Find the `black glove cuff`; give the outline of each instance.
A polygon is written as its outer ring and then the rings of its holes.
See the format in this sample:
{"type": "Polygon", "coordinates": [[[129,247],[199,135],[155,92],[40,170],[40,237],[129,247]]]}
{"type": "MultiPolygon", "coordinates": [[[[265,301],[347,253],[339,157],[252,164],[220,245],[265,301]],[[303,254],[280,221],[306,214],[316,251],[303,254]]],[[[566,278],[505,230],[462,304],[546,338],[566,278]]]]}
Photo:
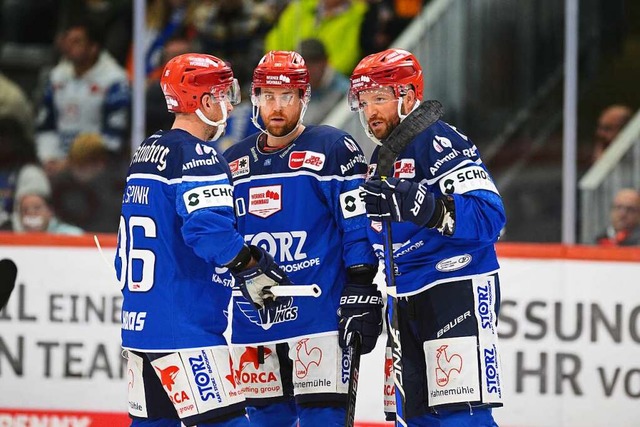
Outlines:
{"type": "Polygon", "coordinates": [[[434,213],[429,221],[426,225],[427,228],[436,228],[444,235],[450,236],[453,235],[455,228],[455,203],[453,197],[449,196],[444,196],[436,199],[434,213]]]}
{"type": "Polygon", "coordinates": [[[365,264],[356,264],[358,265],[353,265],[347,268],[347,282],[356,284],[365,285],[371,285],[377,273],[378,267],[377,265],[365,264]]]}
{"type": "Polygon", "coordinates": [[[232,273],[236,274],[245,269],[247,265],[248,265],[252,258],[250,249],[247,245],[243,245],[242,249],[240,251],[235,258],[225,265],[232,273]]]}

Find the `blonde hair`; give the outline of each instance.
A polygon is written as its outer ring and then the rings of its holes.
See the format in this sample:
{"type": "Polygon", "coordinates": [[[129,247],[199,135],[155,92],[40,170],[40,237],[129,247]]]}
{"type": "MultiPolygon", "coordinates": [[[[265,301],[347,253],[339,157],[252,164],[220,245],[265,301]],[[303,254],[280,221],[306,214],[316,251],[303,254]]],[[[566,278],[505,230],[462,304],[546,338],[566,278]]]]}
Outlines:
{"type": "Polygon", "coordinates": [[[105,159],[107,154],[106,148],[103,141],[102,136],[96,133],[80,133],[74,140],[71,146],[68,156],[69,162],[76,165],[84,164],[105,159]]]}

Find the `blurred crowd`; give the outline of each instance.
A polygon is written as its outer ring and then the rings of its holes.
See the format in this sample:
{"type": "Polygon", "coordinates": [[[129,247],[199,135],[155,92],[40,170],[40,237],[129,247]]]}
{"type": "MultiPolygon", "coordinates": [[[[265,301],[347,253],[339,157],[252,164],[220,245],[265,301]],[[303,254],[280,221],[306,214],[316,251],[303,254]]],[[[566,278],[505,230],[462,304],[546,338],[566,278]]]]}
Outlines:
{"type": "MultiPolygon", "coordinates": [[[[36,231],[67,233],[117,231],[124,179],[131,154],[131,117],[133,62],[133,0],[0,0],[0,189],[0,229],[19,232],[36,231]],[[38,66],[33,78],[24,72],[25,57],[38,66]],[[19,67],[4,67],[13,62],[19,67]]],[[[229,62],[241,85],[243,101],[229,118],[225,135],[215,143],[221,151],[255,131],[249,97],[252,70],[265,52],[271,50],[295,50],[301,53],[308,65],[313,96],[305,117],[306,123],[320,123],[347,92],[351,70],[362,57],[388,47],[425,6],[426,0],[146,0],[146,27],[144,39],[146,86],[146,135],[171,127],[174,117],[168,112],[159,81],[164,66],[169,59],[188,51],[213,54],[229,62]]],[[[633,114],[634,108],[616,104],[605,108],[593,127],[593,148],[590,161],[595,163],[633,114]]],[[[635,241],[611,230],[622,228],[612,224],[595,243],[606,244],[635,241]]],[[[611,212],[634,215],[633,209],[615,209],[611,212]]],[[[639,221],[628,221],[632,230],[640,226],[639,221]]],[[[637,231],[627,231],[624,235],[635,236],[637,231]]]]}
{"type": "MultiPolygon", "coordinates": [[[[19,232],[38,231],[68,234],[87,232],[116,232],[125,177],[131,153],[131,84],[133,72],[133,0],[0,0],[0,39],[3,56],[12,49],[20,59],[31,49],[51,58],[39,67],[36,80],[26,82],[19,73],[0,73],[0,229],[19,232]]],[[[248,99],[252,70],[266,50],[293,49],[300,51],[309,63],[314,100],[307,116],[307,122],[319,123],[346,92],[350,71],[363,56],[387,47],[422,9],[424,1],[418,0],[147,0],[144,44],[146,83],[146,134],[171,127],[173,119],[167,109],[159,81],[165,63],[174,56],[188,52],[201,52],[215,55],[229,62],[243,89],[244,101],[230,118],[226,134],[218,143],[222,149],[257,130],[250,121],[251,105],[248,99]]]]}

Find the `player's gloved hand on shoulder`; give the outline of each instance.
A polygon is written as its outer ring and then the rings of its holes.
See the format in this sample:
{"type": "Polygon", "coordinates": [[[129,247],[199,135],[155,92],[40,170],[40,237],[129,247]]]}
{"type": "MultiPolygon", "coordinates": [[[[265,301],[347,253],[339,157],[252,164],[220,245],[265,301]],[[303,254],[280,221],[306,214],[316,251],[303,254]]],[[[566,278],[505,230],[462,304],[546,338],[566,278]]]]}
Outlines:
{"type": "Polygon", "coordinates": [[[410,221],[421,227],[429,225],[435,215],[437,205],[435,196],[424,186],[415,182],[391,177],[384,180],[374,177],[365,183],[361,188],[365,192],[364,199],[367,215],[371,219],[379,221],[392,221],[397,222],[410,221]]]}
{"type": "Polygon", "coordinates": [[[366,354],[372,351],[376,345],[377,339],[382,331],[382,318],[383,302],[381,294],[377,289],[375,284],[345,284],[340,301],[340,305],[338,310],[339,322],[339,344],[342,348],[346,348],[351,345],[354,334],[360,334],[362,342],[362,354],[366,354]]]}
{"type": "Polygon", "coordinates": [[[239,287],[244,297],[253,304],[256,309],[260,310],[275,311],[279,306],[290,304],[291,297],[277,297],[270,291],[271,287],[281,284],[292,284],[288,277],[275,262],[273,258],[267,251],[260,247],[256,246],[248,246],[250,257],[256,261],[256,264],[249,268],[237,267],[229,267],[232,274],[235,280],[236,286],[239,287]]]}

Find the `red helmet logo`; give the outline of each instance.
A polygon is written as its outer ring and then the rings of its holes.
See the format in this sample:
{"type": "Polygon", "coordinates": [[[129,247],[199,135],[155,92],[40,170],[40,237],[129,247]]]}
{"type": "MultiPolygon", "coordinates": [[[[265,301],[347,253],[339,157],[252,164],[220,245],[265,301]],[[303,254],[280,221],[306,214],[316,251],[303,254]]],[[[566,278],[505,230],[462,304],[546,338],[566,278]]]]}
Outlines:
{"type": "Polygon", "coordinates": [[[301,97],[307,101],[310,95],[309,74],[304,60],[301,55],[296,52],[290,51],[271,51],[264,55],[254,70],[252,86],[252,95],[255,96],[259,94],[259,88],[266,87],[277,87],[298,89],[302,90],[301,97]]]}

